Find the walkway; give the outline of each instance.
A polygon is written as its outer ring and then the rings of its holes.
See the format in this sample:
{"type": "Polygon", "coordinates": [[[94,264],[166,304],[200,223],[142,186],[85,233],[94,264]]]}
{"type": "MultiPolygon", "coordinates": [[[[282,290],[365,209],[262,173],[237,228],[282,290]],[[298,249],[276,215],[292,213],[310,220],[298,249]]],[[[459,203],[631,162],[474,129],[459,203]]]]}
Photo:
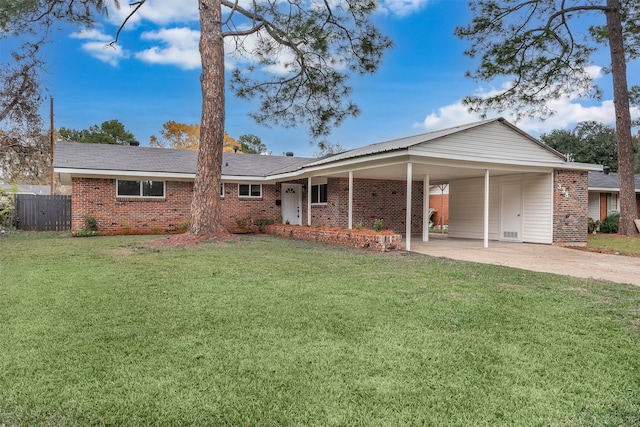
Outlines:
{"type": "Polygon", "coordinates": [[[596,253],[558,246],[551,245],[489,241],[489,248],[483,248],[483,240],[459,239],[450,239],[446,236],[430,234],[430,242],[421,242],[421,236],[413,236],[411,243],[412,251],[432,256],[489,264],[508,266],[527,270],[552,273],[582,278],[586,278],[632,284],[640,287],[640,258],[596,253]]]}

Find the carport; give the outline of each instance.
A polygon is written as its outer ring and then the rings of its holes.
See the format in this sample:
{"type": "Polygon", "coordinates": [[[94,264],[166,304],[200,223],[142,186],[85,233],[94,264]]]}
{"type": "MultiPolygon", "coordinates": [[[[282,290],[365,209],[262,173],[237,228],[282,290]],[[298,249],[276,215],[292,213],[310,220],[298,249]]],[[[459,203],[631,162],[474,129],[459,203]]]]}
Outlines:
{"type": "MultiPolygon", "coordinates": [[[[449,232],[451,237],[482,240],[485,249],[491,240],[514,242],[556,243],[554,220],[562,215],[579,216],[584,209],[584,239],[586,242],[587,187],[586,176],[588,170],[601,170],[600,166],[568,162],[564,156],[502,119],[495,119],[371,145],[306,164],[302,170],[310,188],[314,177],[337,177],[349,179],[349,212],[348,227],[353,229],[353,179],[386,180],[403,181],[406,185],[405,249],[411,250],[412,238],[412,183],[419,181],[423,183],[422,230],[421,242],[429,242],[428,219],[428,194],[430,185],[449,183],[449,232]],[[584,201],[579,193],[584,180],[584,201]],[[555,199],[558,193],[562,199],[560,204],[555,199]],[[576,213],[563,213],[563,209],[576,213]]],[[[311,225],[311,214],[313,207],[308,200],[306,224],[311,225]]],[[[583,218],[574,218],[578,225],[583,218]]]]}

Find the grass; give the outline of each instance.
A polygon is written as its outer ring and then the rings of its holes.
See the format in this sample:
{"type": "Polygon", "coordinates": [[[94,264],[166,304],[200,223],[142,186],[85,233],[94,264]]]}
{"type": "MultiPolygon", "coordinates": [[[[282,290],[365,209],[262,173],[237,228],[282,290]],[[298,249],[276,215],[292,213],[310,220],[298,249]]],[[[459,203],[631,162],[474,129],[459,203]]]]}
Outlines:
{"type": "Polygon", "coordinates": [[[601,233],[589,236],[587,246],[588,249],[608,253],[614,253],[629,256],[640,257],[640,236],[637,235],[633,237],[620,236],[616,234],[610,234],[601,233]]]}
{"type": "Polygon", "coordinates": [[[89,425],[224,425],[268,426],[533,425],[589,426],[638,424],[640,408],[640,288],[575,279],[496,266],[447,261],[411,254],[380,254],[258,236],[245,237],[237,244],[209,244],[191,248],[160,248],[149,245],[146,237],[67,238],[52,234],[23,234],[0,237],[0,425],[82,426],[89,425]]]}

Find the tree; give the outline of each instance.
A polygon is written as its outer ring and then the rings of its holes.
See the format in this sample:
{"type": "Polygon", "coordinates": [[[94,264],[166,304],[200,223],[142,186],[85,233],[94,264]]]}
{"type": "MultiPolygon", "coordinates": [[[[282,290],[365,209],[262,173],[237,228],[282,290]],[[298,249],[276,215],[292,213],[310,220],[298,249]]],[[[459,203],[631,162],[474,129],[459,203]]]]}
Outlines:
{"type": "Polygon", "coordinates": [[[178,123],[174,121],[168,121],[162,125],[163,129],[160,131],[161,139],[159,139],[153,134],[150,138],[150,146],[155,147],[159,147],[179,149],[199,150],[200,134],[200,124],[188,124],[178,123]]]}
{"type": "MultiPolygon", "coordinates": [[[[377,30],[369,20],[376,7],[375,0],[349,0],[339,3],[304,1],[287,3],[258,1],[246,5],[228,0],[199,0],[202,107],[200,145],[191,210],[189,232],[196,234],[224,233],[218,190],[221,174],[225,116],[225,91],[224,38],[232,38],[236,49],[230,53],[255,58],[255,63],[244,70],[237,68],[232,74],[231,89],[240,98],[260,100],[260,110],[251,116],[260,123],[293,126],[301,122],[307,123],[312,136],[317,137],[328,134],[331,128],[341,123],[345,118],[359,114],[359,108],[349,100],[351,89],[347,84],[349,73],[367,74],[375,72],[380,64],[382,53],[391,46],[391,41],[377,30]],[[286,73],[273,75],[263,71],[278,65],[286,73]],[[251,49],[245,39],[251,36],[256,42],[251,49]]],[[[138,0],[130,16],[142,7],[147,0],[138,0]]]]}
{"type": "Polygon", "coordinates": [[[39,76],[44,64],[41,54],[41,45],[46,42],[54,22],[70,22],[84,25],[91,22],[94,14],[103,10],[102,1],[90,0],[63,1],[59,0],[42,1],[24,0],[0,1],[0,44],[5,40],[15,41],[18,47],[10,51],[6,61],[0,64],[0,180],[25,182],[34,184],[47,182],[50,162],[50,142],[45,133],[39,111],[42,101],[42,87],[39,76]]]}
{"type": "Polygon", "coordinates": [[[246,135],[241,135],[238,140],[240,144],[240,149],[243,153],[250,154],[269,154],[267,147],[261,140],[258,136],[250,134],[246,135]]]}
{"type": "Polygon", "coordinates": [[[100,126],[94,125],[88,129],[78,130],[61,127],[59,131],[60,136],[64,141],[92,143],[123,145],[128,145],[136,139],[133,134],[125,128],[122,123],[115,119],[103,122],[100,126]]]}
{"type": "Polygon", "coordinates": [[[314,157],[325,157],[325,156],[337,154],[344,151],[344,148],[338,143],[332,143],[324,141],[317,144],[320,150],[319,152],[314,154],[314,157]]]}
{"type": "Polygon", "coordinates": [[[614,127],[591,121],[579,123],[574,130],[559,129],[553,130],[548,134],[541,135],[540,139],[546,144],[562,153],[570,155],[573,161],[579,162],[600,164],[609,167],[611,171],[617,172],[618,168],[618,160],[616,138],[616,133],[614,127]]]}
{"type": "MultiPolygon", "coordinates": [[[[200,124],[188,124],[178,123],[174,121],[169,121],[163,124],[163,128],[160,132],[161,137],[160,139],[153,134],[150,138],[150,146],[177,149],[181,149],[198,150],[200,142],[200,124]]],[[[245,135],[241,136],[239,141],[228,135],[225,130],[223,144],[223,152],[258,153],[257,149],[262,148],[266,151],[266,147],[257,136],[251,135],[245,135]]]]}
{"type": "Polygon", "coordinates": [[[629,92],[626,67],[627,61],[634,60],[640,56],[640,6],[636,0],[575,0],[569,4],[564,0],[479,0],[469,3],[474,16],[470,25],[456,28],[455,34],[471,41],[471,47],[464,53],[473,58],[480,56],[480,65],[469,76],[480,81],[490,81],[501,76],[514,79],[506,90],[487,96],[469,96],[463,101],[471,110],[485,112],[489,109],[515,109],[517,118],[524,116],[536,116],[547,117],[554,113],[547,107],[547,101],[567,96],[572,92],[582,97],[591,96],[598,97],[600,93],[587,70],[595,49],[588,38],[572,27],[578,19],[588,13],[604,14],[606,24],[589,28],[593,41],[608,43],[611,62],[616,120],[616,135],[620,184],[620,234],[629,235],[637,233],[633,220],[637,215],[633,173],[634,169],[629,92]]]}

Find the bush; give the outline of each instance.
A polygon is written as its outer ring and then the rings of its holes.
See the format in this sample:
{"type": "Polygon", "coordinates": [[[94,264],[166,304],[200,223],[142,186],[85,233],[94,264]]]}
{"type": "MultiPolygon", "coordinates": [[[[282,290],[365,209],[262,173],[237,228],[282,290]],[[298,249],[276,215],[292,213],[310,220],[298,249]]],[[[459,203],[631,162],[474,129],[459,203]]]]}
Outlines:
{"type": "Polygon", "coordinates": [[[383,228],[383,220],[381,219],[375,219],[373,226],[374,230],[378,232],[382,230],[383,228]]]}
{"type": "Polygon", "coordinates": [[[600,226],[600,231],[603,233],[618,233],[619,226],[620,214],[616,213],[617,214],[612,214],[606,217],[602,222],[600,226]]]}
{"type": "Polygon", "coordinates": [[[595,219],[589,217],[588,220],[588,231],[590,234],[593,233],[600,231],[601,223],[599,220],[593,220],[595,219]]]}

